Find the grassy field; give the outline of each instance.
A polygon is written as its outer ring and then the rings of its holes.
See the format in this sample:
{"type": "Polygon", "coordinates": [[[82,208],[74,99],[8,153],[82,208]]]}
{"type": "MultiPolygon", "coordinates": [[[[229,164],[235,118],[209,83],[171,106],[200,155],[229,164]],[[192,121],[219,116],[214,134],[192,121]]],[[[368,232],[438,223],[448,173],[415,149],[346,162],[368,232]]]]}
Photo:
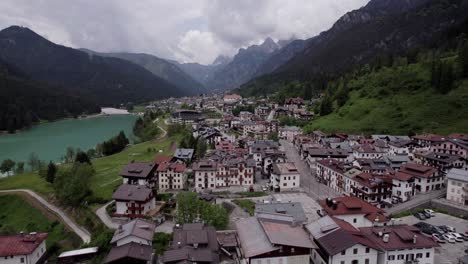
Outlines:
{"type": "Polygon", "coordinates": [[[43,214],[41,211],[30,204],[20,196],[11,194],[7,195],[0,195],[0,233],[17,233],[21,231],[28,232],[45,232],[49,233],[49,237],[47,239],[47,245],[48,249],[53,251],[68,250],[79,246],[81,241],[75,234],[65,229],[63,225],[52,216],[43,214]]]}
{"type": "Polygon", "coordinates": [[[456,82],[453,89],[446,94],[442,94],[434,89],[430,83],[430,68],[426,65],[416,64],[395,68],[387,68],[367,74],[349,82],[350,93],[347,102],[341,107],[335,107],[335,112],[312,121],[306,128],[306,132],[318,129],[328,132],[341,131],[360,134],[383,133],[402,134],[426,132],[433,132],[443,134],[448,134],[452,132],[468,132],[468,80],[461,80],[456,82]]]}

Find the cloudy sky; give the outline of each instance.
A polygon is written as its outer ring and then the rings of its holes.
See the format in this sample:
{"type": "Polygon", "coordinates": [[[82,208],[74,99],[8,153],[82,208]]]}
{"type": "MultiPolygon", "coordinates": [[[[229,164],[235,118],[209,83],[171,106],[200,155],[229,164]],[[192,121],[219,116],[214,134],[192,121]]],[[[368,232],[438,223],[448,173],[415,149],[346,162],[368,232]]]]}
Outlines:
{"type": "Polygon", "coordinates": [[[0,27],[4,28],[13,25],[26,26],[56,43],[77,48],[87,48],[102,52],[119,51],[150,53],[165,58],[178,60],[184,62],[197,62],[209,64],[220,54],[232,56],[239,48],[258,43],[267,37],[275,39],[304,38],[311,37],[327,29],[342,15],[351,10],[356,9],[366,4],[369,0],[134,0],[0,0],[0,27]]]}

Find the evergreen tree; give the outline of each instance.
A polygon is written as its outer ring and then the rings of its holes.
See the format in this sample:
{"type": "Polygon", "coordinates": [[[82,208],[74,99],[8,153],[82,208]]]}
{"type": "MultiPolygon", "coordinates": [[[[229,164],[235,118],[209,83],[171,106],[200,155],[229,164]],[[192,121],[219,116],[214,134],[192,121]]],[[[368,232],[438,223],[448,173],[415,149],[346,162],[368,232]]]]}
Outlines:
{"type": "Polygon", "coordinates": [[[320,106],[320,115],[322,116],[330,114],[333,110],[333,108],[332,101],[328,95],[323,98],[321,103],[320,106]]]}
{"type": "Polygon", "coordinates": [[[91,164],[90,158],[89,158],[88,154],[82,151],[79,151],[76,155],[75,162],[91,164]]]}
{"type": "Polygon", "coordinates": [[[52,183],[55,181],[55,177],[57,172],[57,168],[55,164],[51,161],[50,161],[48,165],[47,170],[46,177],[45,177],[47,182],[52,183]]]}

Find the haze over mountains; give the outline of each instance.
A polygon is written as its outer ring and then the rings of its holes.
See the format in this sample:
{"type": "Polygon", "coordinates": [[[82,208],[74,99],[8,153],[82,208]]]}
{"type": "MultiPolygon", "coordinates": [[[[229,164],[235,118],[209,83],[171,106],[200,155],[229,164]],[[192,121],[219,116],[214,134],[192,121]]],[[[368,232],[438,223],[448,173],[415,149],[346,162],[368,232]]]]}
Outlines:
{"type": "MultiPolygon", "coordinates": [[[[262,44],[242,48],[231,58],[221,55],[210,65],[203,65],[196,63],[181,63],[156,57],[148,54],[130,53],[100,53],[83,49],[75,49],[54,44],[27,28],[12,26],[0,31],[0,63],[3,79],[18,82],[27,82],[26,88],[18,90],[8,104],[21,101],[22,96],[19,92],[33,89],[34,84],[40,83],[42,94],[61,95],[79,103],[91,112],[96,111],[96,105],[116,105],[131,102],[135,103],[173,96],[192,95],[239,88],[238,92],[248,95],[270,94],[283,89],[283,83],[296,80],[314,83],[333,78],[352,69],[356,66],[405,54],[412,50],[437,46],[451,28],[457,27],[468,18],[468,0],[371,0],[367,5],[357,10],[351,11],[340,18],[329,30],[305,40],[293,39],[276,41],[270,38],[265,39],[262,44]]],[[[74,114],[80,111],[57,106],[58,116],[74,114]]],[[[6,92],[10,87],[2,88],[2,92],[6,92]]]]}

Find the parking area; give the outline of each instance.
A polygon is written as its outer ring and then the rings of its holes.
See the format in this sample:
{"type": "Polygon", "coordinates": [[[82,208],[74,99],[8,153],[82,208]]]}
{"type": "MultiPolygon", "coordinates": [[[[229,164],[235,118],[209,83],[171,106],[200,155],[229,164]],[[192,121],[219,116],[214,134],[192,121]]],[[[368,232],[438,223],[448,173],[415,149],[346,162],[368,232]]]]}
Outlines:
{"type": "Polygon", "coordinates": [[[320,218],[317,213],[317,210],[321,209],[321,208],[318,203],[306,194],[304,193],[276,193],[271,196],[273,196],[275,200],[281,200],[281,202],[297,202],[301,203],[308,221],[308,223],[312,222],[319,219],[320,218]]]}
{"type": "MultiPolygon", "coordinates": [[[[443,225],[451,226],[455,228],[456,232],[463,233],[468,231],[468,221],[463,219],[439,213],[435,213],[435,216],[425,220],[420,220],[413,216],[408,216],[398,219],[395,224],[406,224],[411,225],[415,224],[419,222],[426,222],[426,223],[438,226],[443,225]]],[[[465,250],[468,249],[468,241],[463,242],[458,242],[454,244],[448,243],[440,244],[440,248],[436,249],[436,256],[435,263],[445,264],[449,264],[458,263],[459,258],[465,255],[465,250]]]]}

